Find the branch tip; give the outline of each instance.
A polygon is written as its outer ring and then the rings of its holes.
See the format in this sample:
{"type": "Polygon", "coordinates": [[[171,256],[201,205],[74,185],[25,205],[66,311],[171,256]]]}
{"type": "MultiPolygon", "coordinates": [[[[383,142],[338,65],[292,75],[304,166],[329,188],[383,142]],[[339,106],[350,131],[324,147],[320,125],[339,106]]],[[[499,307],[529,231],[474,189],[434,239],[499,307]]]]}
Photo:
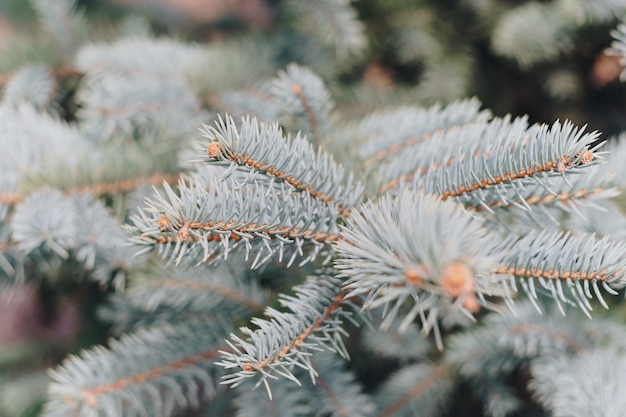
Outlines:
{"type": "Polygon", "coordinates": [[[212,159],[217,159],[221,151],[221,148],[219,142],[212,142],[207,146],[207,150],[208,156],[212,159]]]}
{"type": "Polygon", "coordinates": [[[167,230],[171,224],[170,219],[164,214],[159,218],[157,222],[160,230],[164,232],[167,231],[167,230]]]}
{"type": "Polygon", "coordinates": [[[413,286],[420,288],[422,288],[424,280],[423,278],[424,270],[423,266],[412,266],[404,271],[404,275],[408,283],[413,286]]]}
{"type": "Polygon", "coordinates": [[[190,222],[191,221],[187,220],[182,227],[178,230],[176,238],[177,241],[187,242],[189,238],[190,222]]]}
{"type": "Polygon", "coordinates": [[[440,285],[445,294],[455,299],[463,297],[462,306],[470,312],[477,312],[480,308],[475,292],[475,282],[473,270],[465,262],[455,261],[444,266],[440,273],[440,285]]]}

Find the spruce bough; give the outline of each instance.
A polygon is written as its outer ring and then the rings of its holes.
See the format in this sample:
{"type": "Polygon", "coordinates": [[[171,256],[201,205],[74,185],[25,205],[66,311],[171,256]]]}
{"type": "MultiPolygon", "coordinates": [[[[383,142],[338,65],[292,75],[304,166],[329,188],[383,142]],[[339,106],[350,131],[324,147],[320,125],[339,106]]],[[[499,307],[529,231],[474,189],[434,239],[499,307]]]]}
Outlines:
{"type": "MultiPolygon", "coordinates": [[[[339,73],[367,54],[365,30],[348,1],[280,2],[281,11],[306,24],[286,27],[301,39],[309,64],[271,61],[276,56],[298,57],[281,36],[195,44],[153,35],[146,26],[118,25],[103,41],[71,1],[33,1],[42,25],[36,36],[49,36],[65,65],[52,62],[25,65],[17,59],[5,80],[0,111],[0,267],[2,291],[38,282],[42,288],[83,288],[94,282],[108,294],[97,310],[98,318],[110,325],[111,341],[73,353],[48,371],[36,370],[10,387],[0,380],[0,404],[11,392],[26,392],[32,380],[46,387],[43,416],[174,416],[183,415],[378,416],[450,416],[466,402],[480,405],[485,415],[504,416],[540,408],[546,416],[600,415],[626,407],[620,391],[626,355],[626,329],[617,317],[626,280],[626,220],[613,199],[622,186],[618,172],[625,148],[567,120],[535,125],[525,117],[496,117],[475,98],[450,100],[445,105],[398,105],[355,114],[335,88],[339,73]],[[62,107],[59,91],[70,92],[76,108],[62,107]],[[307,29],[325,23],[328,37],[307,29]],[[606,391],[606,402],[588,394],[606,391]]],[[[508,49],[504,35],[495,50],[529,67],[557,52],[508,49]]],[[[511,16],[501,19],[497,31],[517,30],[522,21],[511,16]]],[[[623,56],[623,26],[616,31],[612,53],[623,56]]],[[[560,29],[575,30],[570,15],[560,29]]]]}

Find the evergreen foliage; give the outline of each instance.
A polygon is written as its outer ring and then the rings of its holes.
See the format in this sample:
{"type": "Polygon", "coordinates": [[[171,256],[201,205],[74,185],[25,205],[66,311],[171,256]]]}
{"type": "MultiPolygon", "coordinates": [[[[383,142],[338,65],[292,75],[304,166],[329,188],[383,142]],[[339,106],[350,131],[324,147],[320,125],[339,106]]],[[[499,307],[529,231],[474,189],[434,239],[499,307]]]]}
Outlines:
{"type": "Polygon", "coordinates": [[[49,316],[32,324],[28,338],[0,323],[0,414],[89,417],[146,416],[436,416],[463,415],[619,416],[625,413],[626,328],[622,306],[626,281],[626,220],[618,194],[624,187],[624,134],[611,139],[575,120],[536,122],[536,115],[501,114],[498,99],[491,111],[479,99],[483,86],[469,87],[482,53],[523,75],[541,71],[549,103],[582,102],[585,82],[570,65],[557,65],[575,53],[584,31],[612,32],[613,44],[605,35],[605,55],[626,63],[626,5],[620,1],[557,0],[510,3],[491,0],[469,0],[450,11],[438,1],[371,0],[358,3],[341,0],[268,2],[276,18],[271,27],[253,30],[229,27],[229,19],[211,26],[212,36],[156,34],[154,22],[142,18],[102,19],[91,2],[32,0],[27,7],[38,26],[0,43],[0,315],[20,318],[49,316]],[[474,31],[451,27],[438,17],[447,12],[453,20],[466,13],[474,31]]]}

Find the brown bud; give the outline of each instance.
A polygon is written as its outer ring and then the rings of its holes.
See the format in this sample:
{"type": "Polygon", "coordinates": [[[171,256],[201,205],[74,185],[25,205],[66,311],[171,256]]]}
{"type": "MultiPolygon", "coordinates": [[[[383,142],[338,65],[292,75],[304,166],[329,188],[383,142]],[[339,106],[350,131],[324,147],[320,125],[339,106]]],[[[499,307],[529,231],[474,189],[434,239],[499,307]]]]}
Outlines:
{"type": "Polygon", "coordinates": [[[188,240],[189,236],[189,222],[185,222],[184,226],[178,230],[177,236],[176,237],[177,241],[180,241],[185,242],[188,240]]]}
{"type": "Polygon", "coordinates": [[[168,228],[170,224],[170,220],[169,219],[166,215],[162,215],[158,220],[158,225],[161,231],[166,231],[168,228]]]}
{"type": "Polygon", "coordinates": [[[456,298],[462,295],[474,294],[474,287],[475,283],[472,269],[465,262],[456,261],[448,264],[441,270],[440,277],[440,284],[445,294],[453,298],[456,298]]]}
{"type": "Polygon", "coordinates": [[[472,293],[463,300],[463,307],[468,311],[472,313],[477,313],[480,309],[480,305],[476,296],[472,293]]]}
{"type": "Polygon", "coordinates": [[[581,164],[587,164],[593,161],[593,160],[595,156],[592,151],[588,150],[586,150],[583,155],[581,159],[581,164]]]}
{"type": "Polygon", "coordinates": [[[404,275],[406,279],[408,284],[416,287],[421,288],[423,284],[423,268],[418,266],[414,266],[409,268],[404,271],[404,275]]]}
{"type": "Polygon", "coordinates": [[[220,144],[217,142],[211,142],[207,147],[207,151],[210,158],[214,159],[218,158],[219,155],[221,150],[220,144]]]}

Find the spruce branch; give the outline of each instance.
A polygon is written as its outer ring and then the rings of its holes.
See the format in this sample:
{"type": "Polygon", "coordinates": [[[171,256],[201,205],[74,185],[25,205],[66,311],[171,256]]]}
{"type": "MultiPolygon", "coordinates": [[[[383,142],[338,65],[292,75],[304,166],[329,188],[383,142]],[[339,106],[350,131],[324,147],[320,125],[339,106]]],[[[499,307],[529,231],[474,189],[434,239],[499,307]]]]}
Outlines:
{"type": "Polygon", "coordinates": [[[261,313],[263,309],[263,306],[249,296],[249,292],[244,293],[240,291],[230,288],[223,284],[219,285],[189,280],[182,281],[177,279],[167,279],[162,282],[160,287],[167,291],[168,290],[177,290],[212,293],[220,296],[221,299],[235,303],[236,303],[247,308],[252,312],[261,313]]]}
{"type": "Polygon", "coordinates": [[[373,416],[376,408],[372,398],[368,394],[364,393],[362,388],[353,375],[346,367],[343,360],[330,352],[318,352],[313,359],[313,364],[318,374],[314,387],[308,388],[312,393],[311,403],[318,415],[327,415],[335,417],[342,417],[373,416]]]}
{"type": "Polygon", "coordinates": [[[292,118],[299,120],[298,126],[303,133],[311,136],[314,147],[317,148],[322,145],[329,131],[328,118],[333,106],[330,94],[319,77],[307,68],[294,64],[289,64],[285,71],[278,72],[278,77],[274,81],[270,90],[276,97],[282,113],[279,120],[288,120],[292,118]]]}
{"type": "MultiPolygon", "coordinates": [[[[348,416],[351,415],[350,410],[343,404],[327,382],[327,380],[323,379],[318,376],[316,380],[316,385],[322,392],[321,399],[327,403],[318,411],[325,411],[330,413],[330,415],[348,416]]],[[[340,381],[332,380],[332,382],[338,382],[340,381]]],[[[365,415],[363,414],[354,414],[357,415],[365,415]]],[[[343,397],[346,398],[351,398],[349,397],[343,397]]]]}
{"type": "Polygon", "coordinates": [[[454,101],[446,106],[435,105],[427,109],[406,106],[392,111],[375,113],[363,119],[356,128],[358,129],[358,135],[367,138],[367,143],[360,149],[360,155],[366,166],[378,163],[423,142],[437,140],[449,130],[453,131],[471,122],[485,122],[492,117],[489,111],[480,111],[481,103],[476,98],[454,101]]]}
{"type": "Polygon", "coordinates": [[[476,379],[472,385],[472,396],[483,404],[483,414],[493,417],[505,417],[514,413],[524,410],[524,403],[518,395],[517,389],[508,385],[506,380],[497,378],[488,378],[476,379]]]}
{"type": "Polygon", "coordinates": [[[202,63],[206,52],[198,45],[164,37],[156,38],[144,36],[134,36],[119,39],[113,42],[95,42],[84,46],[78,52],[75,60],[77,70],[95,77],[111,74],[113,75],[139,78],[144,77],[166,79],[170,78],[177,79],[185,75],[186,71],[202,63]],[[143,51],[139,55],[138,51],[143,51]]]}
{"type": "Polygon", "coordinates": [[[511,212],[514,207],[529,212],[530,218],[536,208],[557,207],[566,211],[577,211],[581,206],[592,205],[600,200],[604,205],[607,200],[618,195],[619,191],[615,185],[614,177],[603,166],[597,165],[586,169],[580,175],[560,176],[551,177],[544,182],[533,184],[527,184],[519,189],[508,189],[504,191],[504,197],[497,195],[485,195],[485,200],[481,205],[472,199],[464,205],[477,211],[487,211],[504,214],[511,212]]]}
{"type": "MultiPolygon", "coordinates": [[[[155,173],[148,176],[141,176],[133,178],[122,179],[110,182],[96,182],[89,184],[78,185],[74,188],[64,189],[60,186],[60,191],[67,195],[82,194],[88,194],[97,197],[101,197],[130,192],[145,184],[150,185],[159,185],[163,183],[174,183],[180,178],[180,174],[172,173],[155,173]]],[[[27,196],[23,193],[17,192],[11,193],[0,193],[0,203],[10,206],[14,206],[23,200],[27,196]]]]}
{"type": "Polygon", "coordinates": [[[6,85],[9,81],[14,73],[29,65],[37,64],[46,65],[55,68],[61,68],[66,67],[65,56],[58,53],[58,46],[53,38],[42,31],[20,31],[20,33],[13,33],[14,36],[7,37],[3,43],[2,50],[2,54],[3,58],[0,64],[0,86],[6,85]],[[33,61],[35,55],[37,59],[33,61]]]}
{"type": "Polygon", "coordinates": [[[420,333],[417,325],[413,323],[403,332],[397,331],[400,327],[401,321],[399,317],[388,329],[384,330],[377,328],[364,328],[361,340],[365,348],[380,357],[403,361],[423,359],[432,351],[432,344],[420,333]]]}
{"type": "Polygon", "coordinates": [[[25,253],[17,249],[14,241],[12,240],[10,227],[5,223],[0,223],[0,271],[3,277],[0,281],[0,288],[4,288],[12,286],[19,282],[24,282],[26,278],[26,272],[23,266],[27,257],[25,253]],[[7,280],[8,277],[11,281],[7,280]]]}
{"type": "Polygon", "coordinates": [[[327,349],[347,357],[347,352],[342,340],[345,330],[341,327],[343,319],[350,319],[349,313],[343,309],[344,299],[341,280],[325,273],[310,277],[302,284],[295,287],[293,296],[282,295],[279,300],[281,305],[291,311],[287,313],[268,307],[266,311],[267,320],[256,318],[251,321],[258,329],[254,330],[244,327],[239,330],[246,335],[246,340],[236,335],[231,335],[232,342],[228,342],[231,350],[221,352],[222,360],[216,363],[232,373],[225,376],[223,383],[236,386],[251,378],[258,378],[257,385],[263,383],[271,396],[268,379],[276,379],[279,375],[300,384],[294,372],[294,368],[306,370],[313,382],[317,375],[312,362],[311,352],[327,349]]]}
{"type": "MultiPolygon", "coordinates": [[[[2,170],[2,190],[1,199],[3,216],[19,203],[24,203],[32,193],[53,187],[65,191],[68,196],[75,193],[85,194],[90,192],[97,195],[111,195],[115,193],[130,191],[145,181],[173,180],[172,172],[179,171],[176,154],[171,152],[172,143],[164,153],[162,144],[158,147],[150,147],[148,152],[139,145],[126,146],[126,152],[119,154],[119,141],[113,141],[101,146],[90,146],[73,126],[46,115],[38,113],[31,106],[21,105],[16,108],[4,107],[0,112],[2,136],[7,148],[0,156],[2,170]],[[157,173],[159,169],[164,170],[165,177],[157,173]]],[[[103,256],[112,262],[104,262],[110,266],[120,260],[127,264],[123,249],[109,248],[103,256]]],[[[99,281],[107,282],[111,279],[105,277],[107,268],[110,272],[120,269],[106,267],[99,261],[94,266],[100,275],[99,281]]],[[[42,221],[46,221],[48,208],[42,208],[42,221]]],[[[68,211],[63,214],[69,220],[73,211],[68,211]]],[[[149,137],[144,137],[144,145],[151,143],[149,137]]],[[[59,252],[65,256],[66,248],[59,252]]],[[[49,212],[55,212],[53,206],[49,212]]]]}
{"type": "Polygon", "coordinates": [[[600,160],[597,154],[589,146],[598,136],[597,132],[587,133],[568,122],[562,125],[556,121],[550,129],[547,125],[533,126],[524,131],[513,131],[495,139],[494,144],[488,141],[478,142],[464,152],[447,163],[444,170],[442,164],[430,169],[423,176],[418,172],[412,183],[412,187],[441,196],[442,199],[454,198],[463,204],[487,206],[489,200],[499,199],[505,204],[524,203],[525,184],[533,183],[550,188],[548,177],[582,173],[581,169],[597,164],[600,160]],[[506,200],[511,189],[516,196],[515,200],[506,200]]]}
{"type": "Polygon", "coordinates": [[[136,294],[128,296],[121,294],[113,294],[108,297],[106,304],[98,309],[98,315],[101,320],[110,324],[112,335],[117,336],[137,331],[141,329],[147,329],[164,325],[176,325],[182,323],[187,323],[194,320],[201,320],[208,324],[217,324],[222,321],[215,316],[214,311],[208,311],[204,309],[197,310],[197,306],[190,302],[186,304],[177,302],[171,303],[166,302],[150,304],[148,295],[142,298],[136,294]]]}
{"type": "Polygon", "coordinates": [[[45,395],[50,379],[46,372],[37,370],[26,373],[18,377],[12,378],[11,381],[3,381],[0,386],[0,410],[4,415],[11,416],[27,415],[31,413],[33,409],[33,404],[42,404],[45,400],[45,395]]]}
{"type": "Polygon", "coordinates": [[[176,173],[154,173],[150,175],[128,178],[110,182],[95,183],[86,185],[81,185],[74,189],[67,190],[67,194],[76,194],[74,193],[84,194],[88,193],[92,195],[101,197],[103,196],[121,194],[132,191],[143,185],[151,185],[155,186],[164,183],[174,183],[180,178],[180,174],[176,173]]]}
{"type": "Polygon", "coordinates": [[[19,107],[20,104],[27,103],[31,105],[38,111],[45,111],[50,107],[56,93],[57,85],[52,73],[47,67],[39,65],[34,65],[23,68],[11,76],[3,91],[2,106],[10,106],[19,107]]]}
{"type": "Polygon", "coordinates": [[[626,184],[626,171],[622,162],[626,156],[626,133],[622,133],[608,140],[606,146],[604,147],[607,172],[613,174],[615,182],[623,189],[626,184]]]}
{"type": "Polygon", "coordinates": [[[502,118],[495,118],[488,120],[470,121],[459,126],[433,132],[426,142],[417,144],[404,152],[392,154],[390,160],[383,163],[377,169],[377,181],[379,185],[379,194],[394,189],[405,183],[409,183],[427,174],[431,171],[446,170],[456,161],[485,156],[489,157],[493,155],[498,140],[502,140],[503,136],[520,137],[528,127],[527,117],[520,117],[513,119],[508,115],[502,118]]]}
{"type": "Polygon", "coordinates": [[[568,230],[576,230],[585,233],[592,233],[599,237],[607,236],[616,241],[626,241],[626,218],[619,207],[612,201],[604,201],[599,214],[596,207],[589,206],[580,208],[580,215],[572,216],[567,223],[568,230]]]}
{"type": "MultiPolygon", "coordinates": [[[[393,38],[396,49],[395,54],[401,63],[410,64],[420,64],[431,65],[441,60],[441,57],[445,55],[444,51],[445,45],[433,29],[432,25],[426,22],[420,22],[410,18],[408,19],[402,19],[395,23],[393,38]]],[[[429,20],[427,18],[422,20],[429,20]]]]}
{"type": "Polygon", "coordinates": [[[187,321],[201,316],[210,321],[219,322],[224,317],[248,317],[250,313],[261,314],[264,308],[263,295],[256,281],[249,279],[242,272],[236,273],[222,264],[212,266],[202,265],[195,267],[180,267],[172,269],[154,268],[141,275],[134,274],[131,284],[123,296],[111,296],[108,304],[99,310],[100,317],[113,324],[116,333],[120,333],[165,323],[174,323],[187,321]]]}
{"type": "Polygon", "coordinates": [[[85,23],[82,14],[76,11],[76,0],[32,0],[32,4],[39,17],[41,26],[55,39],[57,47],[66,55],[70,53],[76,46],[77,42],[81,39],[81,32],[83,32],[85,23]]]}
{"type": "Polygon", "coordinates": [[[166,128],[173,132],[187,134],[206,116],[200,106],[199,102],[184,80],[174,78],[165,83],[158,76],[145,76],[141,77],[120,75],[114,71],[103,75],[88,75],[83,81],[76,97],[81,106],[77,111],[77,116],[81,122],[83,133],[97,141],[105,141],[117,136],[131,136],[136,130],[147,131],[157,128],[166,128]]]}
{"type": "MultiPolygon", "coordinates": [[[[250,115],[254,115],[258,120],[269,123],[280,120],[281,110],[276,102],[276,98],[271,92],[272,85],[270,80],[243,90],[226,91],[210,99],[210,106],[218,110],[223,113],[227,113],[237,119],[250,115]]],[[[282,123],[289,126],[291,121],[286,120],[282,123]]]]}
{"type": "MultiPolygon", "coordinates": [[[[211,103],[214,99],[213,95],[238,89],[246,89],[257,85],[260,80],[265,80],[273,76],[276,72],[278,63],[274,59],[275,45],[255,33],[248,36],[216,40],[198,47],[199,53],[197,58],[189,59],[189,64],[185,64],[183,68],[192,90],[197,92],[206,102],[211,103]]],[[[169,64],[176,64],[177,60],[173,59],[169,64]]],[[[173,65],[180,72],[180,65],[173,65]]],[[[185,48],[188,44],[181,44],[185,48]]],[[[277,120],[272,117],[271,121],[277,120]]],[[[193,57],[193,53],[188,56],[193,57]]]]}
{"type": "MultiPolygon", "coordinates": [[[[620,59],[620,64],[624,67],[626,67],[626,20],[623,19],[616,29],[612,30],[611,34],[614,39],[609,49],[607,49],[607,53],[611,55],[618,56],[620,59]]],[[[626,78],[626,70],[622,70],[620,76],[620,80],[625,82],[626,78]]]]}
{"type": "MultiPolygon", "coordinates": [[[[52,69],[52,74],[57,83],[72,78],[81,78],[84,74],[77,69],[71,65],[67,65],[52,69]]],[[[7,73],[0,73],[0,87],[6,88],[24,68],[20,68],[13,72],[7,73]]]]}
{"type": "Polygon", "coordinates": [[[34,193],[17,206],[11,224],[12,238],[17,244],[18,249],[27,253],[41,247],[54,252],[63,258],[67,258],[70,250],[76,245],[77,226],[75,220],[77,215],[76,210],[70,199],[64,196],[59,191],[41,190],[34,193]]]}
{"type": "Polygon", "coordinates": [[[529,386],[538,402],[555,416],[564,416],[583,415],[592,417],[609,416],[618,416],[626,413],[626,402],[623,395],[624,377],[626,370],[626,358],[622,352],[604,348],[592,350],[573,357],[563,356],[535,361],[531,369],[532,377],[529,386]]]}
{"type": "Polygon", "coordinates": [[[286,417],[301,417],[310,416],[314,408],[310,400],[310,392],[292,383],[292,381],[281,379],[268,381],[273,397],[269,398],[265,391],[252,389],[251,384],[244,384],[239,386],[234,389],[238,395],[234,402],[237,409],[235,417],[273,417],[277,416],[286,417]]]}
{"type": "Polygon", "coordinates": [[[226,91],[209,98],[208,102],[212,107],[236,117],[253,116],[260,120],[267,122],[278,122],[289,131],[300,131],[301,135],[306,135],[316,148],[323,144],[328,145],[327,137],[330,131],[329,117],[334,105],[329,92],[321,78],[308,68],[292,62],[273,79],[259,82],[240,90],[226,91]]]}
{"type": "Polygon", "coordinates": [[[419,363],[408,366],[397,372],[386,382],[376,395],[376,399],[380,409],[375,417],[401,417],[414,415],[415,410],[419,410],[429,416],[441,416],[449,406],[448,399],[453,387],[452,382],[447,376],[444,368],[423,363],[419,363]]]}
{"type": "Polygon", "coordinates": [[[215,394],[215,385],[218,368],[214,367],[213,362],[221,348],[219,342],[221,331],[214,326],[197,322],[176,326],[163,326],[124,336],[118,341],[113,341],[108,349],[98,347],[84,353],[81,357],[73,356],[65,360],[61,366],[51,372],[52,382],[49,387],[49,401],[46,405],[43,415],[47,417],[72,415],[81,416],[116,417],[122,415],[169,415],[180,408],[195,408],[215,394]]]}
{"type": "Polygon", "coordinates": [[[518,301],[511,310],[501,313],[492,313],[486,317],[480,327],[452,336],[448,339],[445,361],[463,377],[470,381],[481,376],[492,376],[504,379],[521,366],[537,358],[576,354],[602,347],[610,347],[621,350],[626,346],[623,325],[599,318],[593,321],[587,320],[580,311],[571,305],[563,305],[566,313],[565,317],[554,303],[542,303],[542,314],[538,314],[535,306],[529,301],[518,301]]]}
{"type": "MultiPolygon", "coordinates": [[[[603,213],[597,203],[614,196],[621,180],[607,176],[608,168],[622,167],[625,154],[617,150],[607,165],[595,144],[598,136],[568,122],[530,126],[527,118],[494,117],[474,98],[421,109],[412,104],[455,99],[471,87],[472,66],[483,65],[454,36],[473,34],[472,23],[489,28],[492,51],[519,62],[523,70],[573,50],[575,28],[608,21],[626,10],[625,0],[531,0],[520,6],[498,0],[467,0],[461,3],[476,12],[462,18],[468,26],[440,24],[441,6],[419,6],[418,16],[407,12],[414,2],[378,1],[358,6],[366,20],[380,10],[387,41],[401,47],[400,54],[386,53],[383,65],[371,60],[346,73],[348,59],[365,51],[368,38],[349,0],[270,1],[277,31],[265,38],[255,31],[244,39],[200,45],[151,35],[148,21],[104,26],[75,11],[77,0],[32,0],[43,28],[34,36],[17,34],[0,46],[0,86],[4,86],[0,110],[0,290],[17,280],[41,281],[45,304],[61,318],[77,305],[101,303],[94,286],[84,288],[83,277],[120,289],[100,312],[115,333],[134,332],[70,358],[52,371],[46,417],[161,417],[188,414],[251,416],[410,417],[417,412],[436,417],[456,411],[457,387],[467,387],[491,417],[503,417],[542,405],[549,414],[624,414],[620,375],[609,382],[611,366],[626,371],[624,326],[597,316],[593,322],[580,319],[624,287],[626,219],[609,201],[603,213]],[[218,109],[246,118],[223,116],[203,128],[202,165],[191,177],[180,178],[191,132],[218,109]],[[390,371],[368,361],[379,358],[396,368],[389,379],[364,386],[340,360],[352,354],[360,381],[390,371]],[[361,318],[374,326],[345,347],[344,336],[361,318]],[[131,216],[131,247],[119,222],[131,216]],[[335,104],[323,82],[345,94],[335,104]],[[362,118],[364,107],[391,109],[362,118]],[[293,63],[270,79],[287,62],[305,63],[325,77],[293,63]],[[138,262],[130,252],[156,252],[138,262]],[[428,30],[447,31],[441,43],[428,30]],[[413,76],[421,77],[421,85],[408,86],[413,76]],[[411,40],[431,49],[411,49],[411,40]],[[237,331],[226,324],[248,322],[237,331]],[[535,403],[520,391],[533,390],[535,403]],[[143,209],[133,208],[148,193],[143,209]],[[62,286],[65,277],[82,279],[62,286]],[[548,232],[560,226],[572,232],[548,232]]],[[[574,64],[568,69],[543,68],[548,76],[540,83],[552,100],[570,98],[582,87],[574,64]]],[[[616,31],[614,52],[626,61],[626,20],[616,31]]],[[[19,392],[0,374],[0,403],[19,392]]],[[[73,339],[75,327],[48,319],[54,330],[73,339]]],[[[0,354],[0,367],[13,371],[12,359],[0,354]]],[[[29,317],[0,303],[0,313],[29,317]]],[[[20,368],[36,349],[25,354],[18,354],[20,368]]]]}
{"type": "MultiPolygon", "coordinates": [[[[542,309],[543,313],[539,315],[532,303],[526,300],[517,302],[511,311],[488,315],[480,326],[449,337],[444,362],[450,370],[467,382],[475,397],[484,401],[486,407],[514,407],[520,399],[510,398],[503,403],[493,403],[493,399],[502,394],[502,390],[508,391],[508,383],[515,374],[526,371],[530,365],[532,370],[536,364],[552,362],[559,357],[572,357],[601,348],[608,348],[623,351],[625,344],[623,325],[600,318],[587,321],[580,311],[571,306],[565,306],[567,313],[564,317],[554,303],[546,303],[542,309]]],[[[568,385],[567,390],[571,389],[575,385],[568,385]]],[[[552,373],[550,378],[554,379],[556,373],[552,373]]],[[[511,389],[515,392],[516,388],[512,385],[511,389]]]]}
{"type": "Polygon", "coordinates": [[[438,324],[440,314],[448,309],[457,310],[469,316],[480,309],[481,305],[487,305],[485,295],[507,295],[501,283],[494,280],[491,275],[497,264],[494,254],[496,237],[483,228],[481,221],[474,218],[455,202],[444,202],[434,196],[406,190],[397,197],[384,196],[376,203],[370,202],[363,205],[359,212],[354,211],[342,228],[344,239],[334,245],[337,252],[335,267],[347,280],[345,287],[348,292],[346,298],[363,295],[365,299],[362,308],[367,309],[384,306],[382,328],[389,327],[399,313],[402,305],[406,303],[412,304],[402,319],[400,329],[405,330],[416,317],[420,317],[424,333],[434,330],[438,347],[442,348],[438,324]]]}
{"type": "Polygon", "coordinates": [[[375,163],[380,163],[385,160],[405,151],[409,148],[413,147],[427,141],[432,138],[441,135],[452,133],[465,125],[454,125],[449,127],[437,129],[417,136],[411,136],[398,143],[393,144],[389,148],[379,151],[375,154],[364,161],[364,165],[367,167],[375,163]]]}
{"type": "MultiPolygon", "coordinates": [[[[624,276],[626,264],[624,257],[626,247],[623,242],[615,242],[606,237],[599,239],[592,235],[583,234],[578,236],[566,232],[532,232],[523,237],[510,237],[497,252],[503,253],[502,266],[494,272],[501,274],[506,274],[518,279],[521,287],[533,303],[538,297],[538,290],[545,292],[555,300],[562,310],[561,303],[573,303],[579,306],[587,316],[592,309],[589,299],[597,298],[604,307],[609,309],[601,294],[600,285],[610,294],[616,295],[618,289],[623,288],[626,283],[624,276]],[[538,283],[539,289],[535,288],[538,283]]],[[[511,284],[516,291],[515,280],[511,280],[511,284]]]]}
{"type": "Polygon", "coordinates": [[[21,199],[19,194],[16,190],[18,189],[18,178],[15,176],[11,177],[7,176],[2,176],[4,177],[0,177],[0,221],[4,221],[9,213],[11,207],[18,203],[21,199]]]}
{"type": "MultiPolygon", "coordinates": [[[[155,185],[165,180],[169,182],[177,180],[177,175],[181,170],[179,159],[180,143],[178,139],[164,132],[144,132],[141,141],[130,141],[126,138],[118,137],[105,142],[95,143],[86,143],[83,137],[81,145],[70,150],[71,157],[51,158],[44,153],[35,166],[21,168],[20,191],[25,194],[43,186],[50,186],[71,193],[84,193],[88,191],[95,195],[103,196],[129,192],[146,182],[155,185]],[[124,152],[119,152],[120,147],[124,147],[124,152]]],[[[59,148],[65,145],[61,142],[59,148]]]]}
{"type": "Polygon", "coordinates": [[[120,39],[112,43],[94,43],[81,48],[76,57],[76,67],[85,74],[76,93],[76,99],[81,104],[77,111],[82,131],[95,141],[106,141],[117,135],[127,136],[157,128],[166,128],[172,133],[189,134],[207,114],[201,108],[199,101],[186,79],[186,71],[198,64],[204,53],[200,47],[165,38],[151,38],[143,36],[120,39]]]}
{"type": "Polygon", "coordinates": [[[91,196],[83,195],[73,197],[73,202],[75,209],[76,216],[75,223],[77,232],[76,235],[76,243],[74,251],[76,259],[83,263],[86,268],[90,270],[101,266],[101,264],[106,263],[106,259],[112,248],[117,247],[122,247],[126,242],[127,236],[119,224],[119,221],[110,214],[109,211],[100,200],[96,200],[91,196]]]}
{"type": "MultiPolygon", "coordinates": [[[[10,222],[11,232],[11,243],[16,246],[8,245],[7,250],[15,248],[34,263],[40,262],[43,255],[53,253],[64,259],[74,259],[81,263],[91,278],[105,285],[112,283],[118,288],[124,285],[125,273],[135,263],[131,258],[130,248],[124,245],[127,237],[122,228],[100,201],[94,200],[89,196],[66,196],[57,190],[41,189],[32,194],[16,206],[10,222]]],[[[22,269],[25,259],[21,259],[18,268],[22,269]]]]}
{"type": "Polygon", "coordinates": [[[203,135],[211,141],[207,147],[209,162],[215,162],[252,173],[258,172],[280,182],[288,184],[295,190],[334,207],[343,215],[360,203],[362,187],[354,181],[351,174],[346,176],[342,167],[334,162],[331,156],[320,149],[316,152],[306,140],[298,135],[294,138],[284,136],[278,125],[259,122],[254,118],[243,118],[239,129],[231,117],[227,116],[218,120],[215,127],[205,126],[203,135]]]}
{"type": "Polygon", "coordinates": [[[246,260],[252,252],[255,256],[252,266],[259,267],[277,255],[281,262],[286,250],[290,249],[289,266],[298,256],[304,256],[303,263],[313,260],[324,247],[340,238],[336,224],[337,215],[333,208],[309,197],[307,193],[295,198],[284,198],[272,188],[259,184],[237,184],[227,181],[211,181],[208,187],[200,178],[196,177],[188,182],[179,180],[179,196],[174,192],[168,184],[164,184],[166,197],[157,192],[154,198],[147,201],[147,207],[131,218],[134,225],[128,227],[134,243],[145,246],[147,250],[157,247],[162,256],[178,263],[185,257],[203,262],[216,260],[220,257],[227,258],[230,251],[240,247],[244,248],[246,260]],[[305,256],[303,249],[304,244],[312,244],[312,250],[305,256]]]}
{"type": "Polygon", "coordinates": [[[25,173],[35,171],[46,161],[54,160],[61,161],[69,166],[76,166],[79,160],[74,150],[84,148],[84,140],[79,131],[75,127],[46,114],[37,112],[33,106],[23,103],[16,108],[11,106],[0,107],[0,131],[4,152],[0,153],[0,169],[4,178],[12,179],[15,183],[19,183],[25,173]]]}
{"type": "Polygon", "coordinates": [[[574,25],[570,18],[557,10],[557,5],[553,3],[528,2],[510,10],[499,20],[491,35],[491,45],[494,52],[499,55],[516,60],[520,67],[527,69],[538,63],[554,60],[574,47],[573,34],[574,25]]]}
{"type": "Polygon", "coordinates": [[[349,57],[361,54],[367,46],[367,40],[363,24],[358,19],[348,0],[320,0],[315,5],[289,0],[286,7],[295,12],[294,19],[297,23],[298,30],[319,40],[324,44],[332,47],[336,59],[340,61],[346,61],[349,57]]]}

